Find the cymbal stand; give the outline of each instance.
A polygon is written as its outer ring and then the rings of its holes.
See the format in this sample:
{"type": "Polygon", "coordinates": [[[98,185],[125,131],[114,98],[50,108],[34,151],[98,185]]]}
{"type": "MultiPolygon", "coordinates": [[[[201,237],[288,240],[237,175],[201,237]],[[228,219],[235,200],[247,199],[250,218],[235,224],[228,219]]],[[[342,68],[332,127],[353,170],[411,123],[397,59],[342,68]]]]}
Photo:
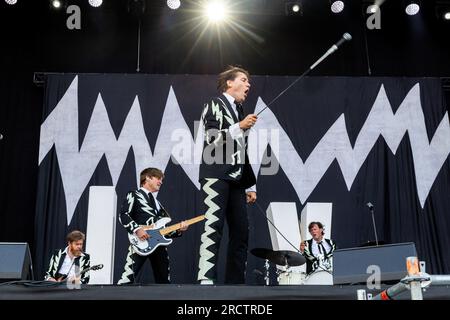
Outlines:
{"type": "Polygon", "coordinates": [[[269,260],[267,259],[265,259],[265,265],[264,265],[266,273],[265,274],[264,281],[265,279],[265,283],[268,287],[270,284],[270,279],[269,266],[270,268],[269,260]]]}

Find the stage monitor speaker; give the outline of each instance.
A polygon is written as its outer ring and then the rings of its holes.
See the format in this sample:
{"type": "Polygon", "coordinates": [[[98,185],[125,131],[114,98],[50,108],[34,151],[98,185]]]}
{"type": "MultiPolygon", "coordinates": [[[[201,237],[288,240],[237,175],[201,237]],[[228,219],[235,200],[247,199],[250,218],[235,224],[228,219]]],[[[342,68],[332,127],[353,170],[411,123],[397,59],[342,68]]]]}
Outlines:
{"type": "Polygon", "coordinates": [[[27,243],[18,243],[0,242],[0,282],[19,280],[33,280],[33,275],[32,262],[29,247],[27,243]]]}
{"type": "Polygon", "coordinates": [[[410,256],[417,256],[415,244],[411,242],[409,243],[404,243],[344,249],[336,250],[333,254],[333,284],[342,284],[365,283],[372,272],[367,273],[367,268],[372,265],[379,266],[381,274],[381,282],[401,279],[407,275],[406,262],[406,258],[410,256]]]}

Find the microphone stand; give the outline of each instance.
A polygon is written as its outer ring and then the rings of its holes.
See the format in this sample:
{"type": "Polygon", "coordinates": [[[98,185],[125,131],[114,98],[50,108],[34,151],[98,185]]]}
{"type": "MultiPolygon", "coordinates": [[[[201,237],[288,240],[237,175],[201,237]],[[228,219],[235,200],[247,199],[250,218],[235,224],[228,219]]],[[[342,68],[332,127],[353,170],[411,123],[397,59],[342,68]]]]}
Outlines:
{"type": "Polygon", "coordinates": [[[353,38],[347,32],[340,40],[329,49],[328,48],[327,52],[323,55],[313,64],[301,75],[286,88],[282,91],[259,112],[257,113],[257,117],[274,102],[281,96],[296,83],[305,76],[325,59],[330,55],[336,51],[345,41],[349,41],[353,38]]]}
{"type": "Polygon", "coordinates": [[[372,205],[370,208],[369,206],[369,209],[371,213],[373,226],[375,235],[375,239],[376,245],[377,246],[379,245],[378,241],[376,225],[374,215],[374,209],[372,205]]]}

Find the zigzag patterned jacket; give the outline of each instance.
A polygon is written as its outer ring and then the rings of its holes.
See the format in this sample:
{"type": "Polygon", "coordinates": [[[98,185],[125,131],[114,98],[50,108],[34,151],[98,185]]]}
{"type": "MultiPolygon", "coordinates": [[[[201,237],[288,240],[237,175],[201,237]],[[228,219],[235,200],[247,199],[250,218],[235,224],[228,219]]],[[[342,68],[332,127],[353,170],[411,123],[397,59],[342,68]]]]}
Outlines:
{"type": "MultiPolygon", "coordinates": [[[[306,273],[309,274],[313,272],[317,269],[319,268],[319,262],[318,258],[313,255],[311,250],[312,246],[313,239],[310,239],[306,241],[306,245],[303,254],[307,260],[306,267],[306,273]]],[[[332,262],[331,259],[333,255],[333,253],[336,248],[336,246],[334,242],[330,239],[325,239],[324,237],[323,241],[327,242],[331,249],[330,251],[324,254],[324,261],[328,261],[332,266],[332,262]]]]}
{"type": "MultiPolygon", "coordinates": [[[[48,280],[50,278],[55,278],[59,277],[58,273],[66,257],[68,248],[56,250],[50,259],[49,267],[47,271],[45,276],[45,280],[48,280]]],[[[82,253],[82,255],[75,258],[74,263],[75,266],[79,267],[80,274],[84,270],[90,267],[90,256],[86,253],[82,253]]],[[[89,271],[81,274],[80,282],[83,284],[88,284],[90,277],[89,271]]]]}
{"type": "MultiPolygon", "coordinates": [[[[154,223],[158,220],[164,217],[170,217],[168,213],[160,203],[160,210],[158,211],[156,207],[156,203],[154,201],[153,196],[149,196],[143,189],[138,189],[133,191],[128,192],[126,197],[123,202],[119,215],[119,221],[129,233],[133,233],[142,225],[150,225],[154,223]]],[[[165,236],[175,238],[182,235],[180,232],[175,231],[165,236]]]]}
{"type": "Polygon", "coordinates": [[[234,139],[230,135],[229,130],[230,126],[239,122],[226,96],[222,95],[213,99],[204,105],[201,119],[205,132],[205,137],[203,149],[202,160],[200,167],[199,179],[212,178],[234,181],[238,182],[241,188],[248,188],[252,186],[256,183],[256,179],[250,165],[246,149],[246,139],[244,136],[234,139]]]}

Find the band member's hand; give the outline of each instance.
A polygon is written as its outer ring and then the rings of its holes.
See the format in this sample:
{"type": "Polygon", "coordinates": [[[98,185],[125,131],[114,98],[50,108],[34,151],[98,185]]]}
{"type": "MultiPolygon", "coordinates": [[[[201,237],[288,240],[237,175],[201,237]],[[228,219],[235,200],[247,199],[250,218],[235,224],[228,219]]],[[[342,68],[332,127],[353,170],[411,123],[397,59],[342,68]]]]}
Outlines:
{"type": "Polygon", "coordinates": [[[303,253],[306,246],[306,241],[302,241],[300,246],[300,250],[302,254],[303,253]]]}
{"type": "Polygon", "coordinates": [[[183,220],[180,224],[180,228],[179,230],[183,232],[187,230],[188,228],[188,224],[184,221],[183,220]]]}
{"type": "Polygon", "coordinates": [[[247,197],[247,203],[254,203],[256,201],[257,195],[256,197],[256,192],[252,191],[250,191],[246,193],[247,197]]]}
{"type": "Polygon", "coordinates": [[[149,238],[149,236],[146,231],[142,228],[138,228],[136,232],[136,236],[141,240],[145,240],[149,238]]]}
{"type": "Polygon", "coordinates": [[[239,127],[244,130],[251,128],[256,122],[257,120],[257,115],[255,114],[248,114],[243,120],[239,122],[239,127]]]}

